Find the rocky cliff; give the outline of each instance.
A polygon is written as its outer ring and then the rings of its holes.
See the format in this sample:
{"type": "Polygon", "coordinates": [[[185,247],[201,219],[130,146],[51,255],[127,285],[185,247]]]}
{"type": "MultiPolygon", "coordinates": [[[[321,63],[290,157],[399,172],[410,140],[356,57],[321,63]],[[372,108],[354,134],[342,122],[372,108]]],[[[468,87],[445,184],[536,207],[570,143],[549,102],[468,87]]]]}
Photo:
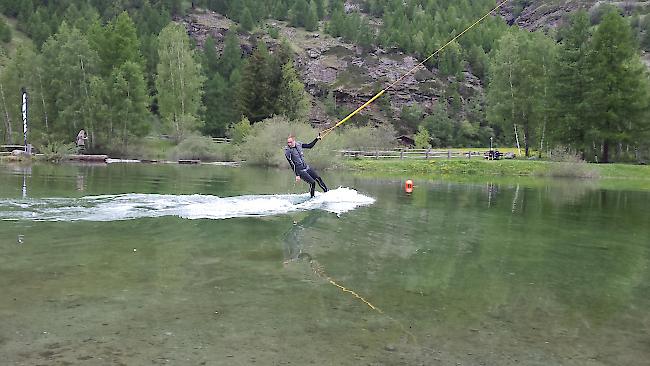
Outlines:
{"type": "MultiPolygon", "coordinates": [[[[308,32],[303,29],[290,27],[285,22],[275,21],[268,21],[265,27],[274,27],[280,32],[278,39],[271,38],[266,31],[260,31],[254,34],[240,34],[239,38],[244,53],[250,53],[254,45],[261,39],[267,43],[272,52],[279,44],[279,39],[287,39],[295,52],[295,64],[301,75],[306,89],[313,97],[312,124],[330,124],[334,122],[333,117],[327,115],[322,102],[330,91],[334,94],[338,106],[343,110],[352,111],[419,63],[418,59],[395,50],[376,50],[367,54],[358,47],[323,33],[308,32]]],[[[430,110],[445,93],[450,81],[438,76],[435,68],[431,69],[420,67],[418,71],[404,79],[390,91],[387,99],[394,115],[399,115],[399,111],[406,105],[417,103],[426,110],[430,110]]],[[[181,20],[186,26],[191,36],[201,47],[209,35],[216,39],[218,52],[222,51],[226,32],[237,25],[222,15],[211,11],[196,12],[181,20]]],[[[469,73],[465,73],[465,81],[458,86],[463,104],[469,98],[483,92],[479,79],[469,73]]],[[[378,102],[362,113],[372,123],[388,122],[390,113],[380,110],[378,102]]]]}

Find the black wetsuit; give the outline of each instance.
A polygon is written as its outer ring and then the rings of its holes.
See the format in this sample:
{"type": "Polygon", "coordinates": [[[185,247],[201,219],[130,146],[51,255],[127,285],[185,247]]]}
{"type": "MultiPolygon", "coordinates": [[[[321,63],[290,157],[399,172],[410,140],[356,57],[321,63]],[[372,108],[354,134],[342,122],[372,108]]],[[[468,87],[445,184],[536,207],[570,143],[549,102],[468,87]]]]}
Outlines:
{"type": "Polygon", "coordinates": [[[285,156],[296,176],[300,176],[305,181],[310,184],[310,194],[313,198],[315,194],[315,186],[317,182],[323,192],[327,192],[328,190],[324,182],[317,172],[310,168],[304,159],[303,148],[312,148],[318,140],[317,138],[308,144],[304,144],[296,140],[295,147],[285,147],[285,156]]]}

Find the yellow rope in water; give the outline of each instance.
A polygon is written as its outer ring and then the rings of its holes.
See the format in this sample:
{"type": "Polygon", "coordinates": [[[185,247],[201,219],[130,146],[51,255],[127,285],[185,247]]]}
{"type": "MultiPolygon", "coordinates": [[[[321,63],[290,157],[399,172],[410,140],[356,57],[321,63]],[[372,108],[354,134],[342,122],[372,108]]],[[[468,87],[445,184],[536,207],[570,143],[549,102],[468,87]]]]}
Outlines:
{"type": "Polygon", "coordinates": [[[383,313],[380,309],[375,306],[352,290],[348,289],[345,287],[337,283],[333,280],[330,278],[328,278],[328,282],[333,285],[339,288],[343,291],[351,294],[355,297],[360,300],[367,305],[372,309],[380,313],[383,313]]]}
{"type": "Polygon", "coordinates": [[[326,129],[321,132],[321,136],[324,137],[337,127],[341,125],[365,108],[390,89],[425,63],[467,32],[486,18],[492,13],[511,0],[503,0],[503,1],[464,30],[457,35],[406,73],[382,90],[361,106],[333,126],[326,129]]]}
{"type": "Polygon", "coordinates": [[[316,275],[328,281],[329,283],[347,293],[349,293],[364,303],[372,309],[378,312],[384,314],[381,310],[372,304],[367,300],[358,294],[354,291],[347,288],[341,285],[325,273],[323,266],[321,265],[315,260],[310,257],[309,259],[309,263],[312,270],[316,275]]]}

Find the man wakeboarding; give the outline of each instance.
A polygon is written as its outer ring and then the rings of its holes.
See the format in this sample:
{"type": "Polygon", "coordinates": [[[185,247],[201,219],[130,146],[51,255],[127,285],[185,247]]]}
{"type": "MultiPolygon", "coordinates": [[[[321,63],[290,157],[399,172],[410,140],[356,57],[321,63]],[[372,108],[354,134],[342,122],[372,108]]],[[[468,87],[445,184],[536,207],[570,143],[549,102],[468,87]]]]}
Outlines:
{"type": "Polygon", "coordinates": [[[296,183],[302,179],[310,185],[310,193],[311,197],[315,197],[315,186],[317,182],[323,192],[327,192],[328,189],[324,182],[317,172],[310,167],[309,166],[304,159],[303,148],[309,149],[315,146],[316,142],[322,138],[319,132],[319,134],[311,143],[305,144],[295,140],[294,135],[289,135],[287,139],[287,145],[285,148],[285,156],[289,163],[295,175],[296,183]]]}

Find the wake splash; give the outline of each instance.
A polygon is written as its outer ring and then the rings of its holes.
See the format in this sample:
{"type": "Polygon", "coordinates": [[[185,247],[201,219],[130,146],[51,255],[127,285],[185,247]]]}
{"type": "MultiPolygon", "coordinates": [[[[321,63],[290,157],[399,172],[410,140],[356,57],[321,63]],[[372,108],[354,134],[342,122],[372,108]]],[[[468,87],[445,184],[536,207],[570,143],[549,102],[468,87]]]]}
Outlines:
{"type": "Polygon", "coordinates": [[[269,216],[318,209],[338,214],[344,213],[359,207],[373,204],[375,199],[364,195],[351,188],[339,188],[323,193],[317,192],[313,199],[309,199],[309,194],[261,195],[247,195],[222,198],[210,195],[198,195],[124,194],[112,195],[90,196],[79,198],[8,199],[0,199],[0,220],[59,221],[115,221],[168,216],[175,216],[187,219],[223,219],[239,217],[269,216]]]}

